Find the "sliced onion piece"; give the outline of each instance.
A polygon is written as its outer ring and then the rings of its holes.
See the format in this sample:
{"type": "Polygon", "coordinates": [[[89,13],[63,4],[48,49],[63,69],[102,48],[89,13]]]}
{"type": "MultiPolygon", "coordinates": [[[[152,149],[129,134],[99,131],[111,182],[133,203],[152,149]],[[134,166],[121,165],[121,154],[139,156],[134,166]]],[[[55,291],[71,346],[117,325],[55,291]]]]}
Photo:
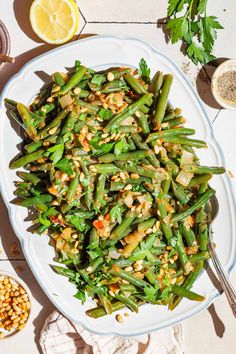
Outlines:
{"type": "Polygon", "coordinates": [[[182,185],[186,187],[187,187],[191,180],[194,175],[193,173],[189,173],[184,171],[181,171],[178,175],[176,179],[177,182],[182,185]]]}
{"type": "Polygon", "coordinates": [[[183,153],[181,157],[180,167],[182,168],[184,165],[188,164],[192,164],[193,162],[193,158],[194,158],[193,154],[185,150],[183,150],[183,153]]]}

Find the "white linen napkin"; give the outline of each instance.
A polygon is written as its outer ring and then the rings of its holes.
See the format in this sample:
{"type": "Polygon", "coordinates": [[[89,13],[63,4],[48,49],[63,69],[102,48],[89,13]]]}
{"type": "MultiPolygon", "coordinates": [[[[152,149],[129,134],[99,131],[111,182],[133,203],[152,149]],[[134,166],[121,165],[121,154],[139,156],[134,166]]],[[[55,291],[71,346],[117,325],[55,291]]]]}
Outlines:
{"type": "Polygon", "coordinates": [[[154,332],[140,336],[127,338],[111,335],[105,336],[101,336],[91,333],[82,327],[64,317],[59,312],[54,311],[47,319],[41,333],[40,342],[43,354],[183,354],[182,344],[183,346],[182,329],[180,325],[176,325],[157,332],[154,332]]]}

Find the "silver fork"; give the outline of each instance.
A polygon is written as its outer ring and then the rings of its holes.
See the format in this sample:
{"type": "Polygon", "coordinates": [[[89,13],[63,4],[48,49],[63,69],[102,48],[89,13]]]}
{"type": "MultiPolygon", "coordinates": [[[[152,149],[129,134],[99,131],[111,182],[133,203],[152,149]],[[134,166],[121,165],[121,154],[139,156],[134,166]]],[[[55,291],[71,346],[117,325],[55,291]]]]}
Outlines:
{"type": "Polygon", "coordinates": [[[209,232],[208,249],[214,266],[223,290],[224,290],[226,297],[231,308],[234,316],[236,317],[236,293],[218,257],[215,250],[212,237],[212,229],[211,224],[216,217],[218,213],[219,209],[219,204],[217,198],[213,195],[206,204],[205,206],[205,210],[207,214],[207,222],[209,226],[209,232]]]}

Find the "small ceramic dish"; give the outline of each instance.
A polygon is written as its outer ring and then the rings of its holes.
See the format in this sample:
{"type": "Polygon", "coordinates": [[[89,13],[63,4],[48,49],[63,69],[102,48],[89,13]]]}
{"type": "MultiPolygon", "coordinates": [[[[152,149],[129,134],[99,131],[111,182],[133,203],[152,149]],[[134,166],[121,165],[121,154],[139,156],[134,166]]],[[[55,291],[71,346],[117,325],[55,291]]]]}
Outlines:
{"type": "MultiPolygon", "coordinates": [[[[3,275],[6,279],[10,279],[13,284],[17,284],[18,285],[24,290],[27,295],[27,299],[22,299],[22,297],[20,299],[21,303],[15,303],[14,300],[12,301],[13,307],[11,304],[7,305],[11,307],[8,310],[8,312],[12,310],[12,312],[20,306],[21,306],[22,302],[27,301],[29,302],[28,307],[30,307],[24,310],[29,314],[27,318],[22,326],[24,328],[17,329],[11,328],[13,329],[9,330],[6,329],[1,326],[2,322],[2,318],[0,318],[0,335],[1,333],[0,339],[6,339],[21,332],[21,331],[25,329],[31,317],[32,299],[31,291],[30,290],[24,281],[20,278],[16,276],[11,273],[0,270],[0,280],[3,275]]],[[[1,293],[0,300],[0,309],[2,310],[4,307],[4,301],[2,297],[3,296],[1,293]]],[[[21,316],[19,312],[19,315],[15,315],[11,314],[11,317],[19,317],[19,321],[21,316]]],[[[3,316],[5,312],[6,314],[6,310],[4,311],[0,311],[3,316]]],[[[23,296],[25,295],[20,293],[19,296],[23,296]]],[[[5,289],[0,289],[0,293],[5,289]]],[[[1,286],[3,282],[0,282],[1,286]]],[[[10,319],[10,317],[6,320],[10,319]]],[[[9,296],[8,299],[10,298],[9,296]]],[[[14,324],[14,319],[13,322],[14,324]]]]}
{"type": "Polygon", "coordinates": [[[236,69],[236,59],[230,59],[223,62],[223,63],[218,66],[213,75],[211,82],[211,86],[213,95],[215,99],[219,104],[221,106],[227,109],[234,110],[236,110],[236,102],[234,103],[227,101],[221,97],[217,89],[217,81],[219,77],[223,74],[227,72],[234,71],[235,73],[236,69]]]}
{"type": "MultiPolygon", "coordinates": [[[[10,51],[10,37],[8,32],[4,24],[0,20],[0,53],[5,55],[9,55],[10,51]]],[[[0,70],[3,68],[6,63],[5,63],[0,60],[0,70]]]]}

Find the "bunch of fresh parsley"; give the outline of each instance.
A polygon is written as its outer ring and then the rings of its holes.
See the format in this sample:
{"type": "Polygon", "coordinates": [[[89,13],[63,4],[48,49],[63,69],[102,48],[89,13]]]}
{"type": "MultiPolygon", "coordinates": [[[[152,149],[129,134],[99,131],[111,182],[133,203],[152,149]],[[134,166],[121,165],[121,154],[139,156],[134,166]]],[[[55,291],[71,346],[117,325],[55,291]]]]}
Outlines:
{"type": "Polygon", "coordinates": [[[178,40],[182,40],[186,47],[186,53],[191,60],[196,64],[200,63],[205,64],[215,59],[214,55],[212,53],[214,43],[217,37],[217,29],[223,29],[222,25],[220,24],[215,16],[207,16],[206,12],[207,2],[209,0],[168,0],[168,7],[167,14],[169,18],[165,27],[170,31],[170,38],[172,43],[176,43],[178,40]]]}

